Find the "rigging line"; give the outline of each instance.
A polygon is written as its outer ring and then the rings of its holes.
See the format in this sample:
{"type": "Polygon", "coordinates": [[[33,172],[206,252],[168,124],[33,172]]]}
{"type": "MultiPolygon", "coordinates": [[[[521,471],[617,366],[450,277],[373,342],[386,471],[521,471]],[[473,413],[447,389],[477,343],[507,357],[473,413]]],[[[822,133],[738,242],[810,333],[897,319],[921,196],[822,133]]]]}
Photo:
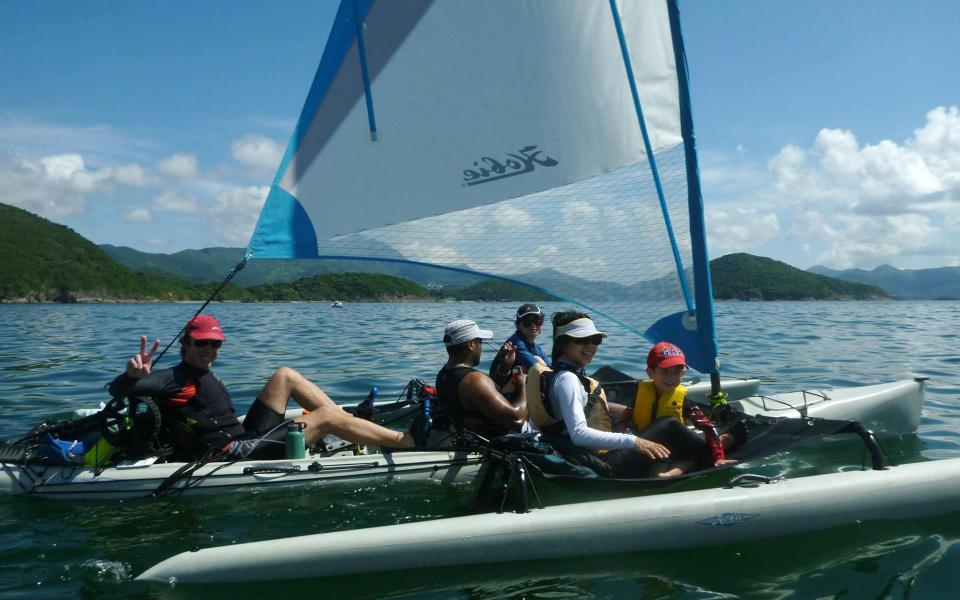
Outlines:
{"type": "Polygon", "coordinates": [[[364,90],[370,134],[370,142],[378,142],[378,134],[373,106],[371,87],[363,33],[364,23],[359,19],[356,0],[354,0],[353,5],[357,44],[364,90]]]}
{"type": "Polygon", "coordinates": [[[663,215],[677,270],[678,277],[682,289],[688,312],[693,314],[694,308],[685,273],[661,182],[658,169],[650,141],[633,72],[632,64],[623,31],[619,13],[616,4],[616,0],[609,0],[612,15],[636,112],[640,127],[646,153],[663,215]]]}
{"type": "MultiPolygon", "coordinates": [[[[230,271],[225,278],[211,294],[198,310],[194,313],[193,317],[199,315],[209,304],[216,297],[238,272],[244,268],[250,255],[245,255],[243,259],[236,265],[230,271]]],[[[156,364],[176,341],[180,339],[186,328],[186,323],[170,341],[157,357],[153,360],[153,364],[156,364]]]]}

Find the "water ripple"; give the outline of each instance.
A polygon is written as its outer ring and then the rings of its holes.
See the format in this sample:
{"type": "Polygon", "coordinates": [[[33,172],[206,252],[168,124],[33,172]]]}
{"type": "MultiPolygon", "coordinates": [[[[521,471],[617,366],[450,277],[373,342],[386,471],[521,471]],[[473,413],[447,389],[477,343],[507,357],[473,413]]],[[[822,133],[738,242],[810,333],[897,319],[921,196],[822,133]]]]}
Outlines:
{"type": "MultiPolygon", "coordinates": [[[[282,492],[249,492],[218,496],[121,503],[55,503],[0,496],[0,592],[4,597],[65,596],[104,597],[148,596],[128,581],[133,574],[167,556],[190,548],[459,515],[473,511],[473,488],[386,482],[354,489],[319,486],[282,492]]],[[[709,550],[555,562],[556,572],[545,573],[529,565],[411,574],[397,589],[398,577],[352,581],[348,589],[331,582],[329,589],[351,597],[648,597],[710,598],[737,596],[782,597],[937,597],[936,582],[957,581],[950,564],[957,564],[960,518],[935,521],[918,533],[904,525],[862,527],[792,539],[789,562],[778,543],[755,543],[709,550]]],[[[765,392],[870,384],[919,376],[931,377],[919,433],[883,441],[894,462],[960,457],[960,361],[954,333],[960,330],[960,311],[948,302],[721,302],[717,304],[717,328],[724,376],[761,376],[765,392]]],[[[383,398],[395,397],[411,377],[432,380],[447,356],[440,340],[445,322],[472,317],[502,340],[512,333],[515,304],[467,303],[351,304],[334,311],[324,303],[292,304],[218,304],[207,311],[220,317],[228,335],[216,368],[243,411],[275,368],[285,365],[297,368],[342,403],[356,403],[377,385],[383,398]]],[[[103,385],[118,374],[144,334],[168,342],[198,306],[193,304],[122,305],[0,306],[0,413],[6,437],[24,431],[49,415],[95,405],[106,399],[103,385]]],[[[749,471],[769,475],[804,475],[861,467],[864,453],[856,443],[832,442],[752,462],[749,471]]],[[[609,333],[597,361],[636,375],[642,373],[649,344],[599,320],[609,333]]],[[[222,598],[276,593],[274,586],[230,586],[212,591],[222,598]]],[[[556,502],[573,502],[581,497],[546,483],[541,491],[556,502]]],[[[159,366],[173,365],[177,358],[176,345],[159,366]]],[[[315,594],[316,585],[289,588],[315,594]]],[[[547,303],[547,312],[568,307],[547,303]]],[[[719,485],[708,479],[698,485],[719,485]]]]}

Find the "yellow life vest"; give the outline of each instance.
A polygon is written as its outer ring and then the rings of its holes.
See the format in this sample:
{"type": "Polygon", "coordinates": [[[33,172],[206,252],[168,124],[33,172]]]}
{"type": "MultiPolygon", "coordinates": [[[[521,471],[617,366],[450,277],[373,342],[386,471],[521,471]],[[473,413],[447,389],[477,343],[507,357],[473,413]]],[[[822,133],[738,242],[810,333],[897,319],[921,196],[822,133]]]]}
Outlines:
{"type": "MultiPolygon", "coordinates": [[[[528,415],[532,422],[542,431],[554,431],[564,428],[562,418],[555,418],[546,407],[548,400],[548,382],[555,373],[550,368],[539,362],[530,367],[528,371],[525,389],[528,415]]],[[[584,410],[588,426],[594,429],[607,432],[613,431],[613,423],[607,403],[605,392],[597,380],[586,376],[588,403],[584,410]]]]}
{"type": "Polygon", "coordinates": [[[655,420],[664,417],[675,416],[683,422],[683,406],[686,395],[686,388],[680,384],[671,394],[657,397],[656,389],[652,380],[639,382],[633,409],[632,424],[639,431],[655,420]]]}

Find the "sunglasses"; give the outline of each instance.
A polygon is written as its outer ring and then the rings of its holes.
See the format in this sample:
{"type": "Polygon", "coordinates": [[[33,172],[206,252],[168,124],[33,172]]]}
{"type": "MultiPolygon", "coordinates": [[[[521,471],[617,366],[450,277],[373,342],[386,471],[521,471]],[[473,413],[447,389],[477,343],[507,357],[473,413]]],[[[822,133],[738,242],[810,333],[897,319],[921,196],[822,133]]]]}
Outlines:
{"type": "Polygon", "coordinates": [[[535,325],[541,325],[545,322],[543,317],[525,317],[520,320],[521,325],[528,327],[531,327],[535,325]]]}
{"type": "Polygon", "coordinates": [[[590,343],[598,346],[602,344],[603,340],[603,336],[598,334],[593,336],[582,338],[570,338],[573,344],[584,345],[590,343]]]}
{"type": "Polygon", "coordinates": [[[223,342],[222,340],[209,339],[199,340],[195,340],[191,338],[192,342],[192,345],[198,348],[204,348],[208,346],[212,347],[214,349],[218,349],[222,346],[223,342]]]}

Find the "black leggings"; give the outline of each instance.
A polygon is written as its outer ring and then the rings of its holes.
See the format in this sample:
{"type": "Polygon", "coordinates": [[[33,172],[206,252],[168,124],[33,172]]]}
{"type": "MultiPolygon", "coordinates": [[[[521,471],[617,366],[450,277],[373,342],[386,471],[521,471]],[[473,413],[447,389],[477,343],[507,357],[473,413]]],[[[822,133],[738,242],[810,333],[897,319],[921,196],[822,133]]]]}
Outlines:
{"type": "Polygon", "coordinates": [[[677,417],[663,417],[654,421],[638,433],[639,437],[662,444],[670,450],[672,459],[693,461],[697,463],[709,463],[712,456],[710,447],[704,436],[686,426],[677,417]]]}
{"type": "Polygon", "coordinates": [[[565,437],[548,436],[547,440],[559,453],[572,462],[591,468],[603,477],[620,478],[645,478],[654,477],[680,463],[694,463],[695,467],[709,466],[711,459],[710,448],[704,437],[688,428],[675,417],[664,417],[653,422],[639,433],[639,437],[662,444],[670,450],[671,456],[667,459],[653,459],[635,449],[618,449],[599,454],[584,448],[577,447],[565,437]]]}

